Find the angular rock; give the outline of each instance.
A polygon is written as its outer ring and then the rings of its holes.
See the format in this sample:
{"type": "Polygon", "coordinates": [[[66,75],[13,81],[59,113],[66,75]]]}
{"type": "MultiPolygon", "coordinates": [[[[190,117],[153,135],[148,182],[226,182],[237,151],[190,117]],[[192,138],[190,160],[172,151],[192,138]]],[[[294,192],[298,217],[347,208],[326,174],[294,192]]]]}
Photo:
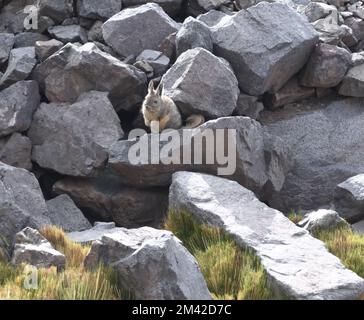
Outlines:
{"type": "Polygon", "coordinates": [[[191,17],[188,17],[184,22],[180,29],[177,33],[176,38],[176,44],[177,56],[181,55],[184,52],[190,49],[200,47],[205,49],[211,52],[213,51],[213,44],[211,32],[208,26],[198,20],[191,17]]]}
{"type": "MultiPolygon", "coordinates": [[[[180,12],[182,6],[183,0],[155,0],[152,2],[156,3],[161,6],[166,13],[170,16],[172,17],[177,16],[180,12]]],[[[150,0],[123,0],[122,2],[124,7],[132,7],[142,5],[150,2],[148,1],[150,0]]]]}
{"type": "Polygon", "coordinates": [[[160,51],[170,59],[170,60],[175,61],[176,57],[176,32],[175,32],[171,34],[164,39],[159,46],[158,49],[160,51]]]}
{"type": "Polygon", "coordinates": [[[87,34],[85,30],[85,29],[78,25],[69,25],[65,26],[56,26],[48,28],[48,31],[51,36],[64,43],[73,42],[77,42],[86,43],[87,41],[87,34]]]}
{"type": "Polygon", "coordinates": [[[325,18],[330,15],[336,16],[336,20],[338,17],[338,11],[336,7],[332,5],[329,5],[325,3],[317,2],[311,2],[304,8],[303,12],[307,17],[309,22],[314,22],[320,19],[325,18]]]}
{"type": "MultiPolygon", "coordinates": [[[[151,135],[144,135],[140,141],[133,139],[117,142],[110,147],[109,164],[118,174],[124,183],[140,187],[153,186],[166,186],[170,184],[172,173],[183,170],[194,171],[223,175],[238,182],[260,194],[264,191],[281,190],[286,174],[290,168],[290,152],[281,140],[264,133],[263,129],[259,123],[247,117],[229,117],[207,122],[195,130],[180,130],[169,134],[165,133],[160,137],[160,141],[151,139],[159,138],[151,135]],[[159,146],[160,161],[150,158],[148,153],[152,144],[159,146]],[[221,158],[224,147],[229,149],[227,157],[223,162],[221,158]],[[201,139],[206,136],[209,137],[207,146],[201,139]],[[210,160],[205,162],[207,153],[210,160]],[[173,157],[169,156],[167,152],[173,153],[173,157]],[[183,152],[187,154],[187,158],[183,156],[183,152]],[[140,147],[140,157],[137,153],[140,147]],[[167,143],[168,139],[172,140],[167,143]]],[[[153,154],[158,153],[154,148],[153,154]]]]}
{"type": "Polygon", "coordinates": [[[302,86],[299,83],[297,76],[292,77],[282,88],[275,93],[268,93],[264,95],[264,105],[268,108],[272,110],[276,109],[285,105],[305,99],[315,96],[315,89],[302,86]]]}
{"type": "Polygon", "coordinates": [[[106,0],[102,1],[96,0],[78,0],[77,3],[78,13],[80,17],[91,19],[107,19],[111,17],[121,11],[122,5],[122,1],[118,0],[106,0]]]}
{"type": "Polygon", "coordinates": [[[45,35],[33,32],[24,32],[16,35],[15,38],[14,48],[29,47],[34,47],[37,41],[48,41],[49,37],[45,35]]]}
{"type": "Polygon", "coordinates": [[[303,17],[285,5],[278,3],[271,3],[263,2],[244,10],[240,11],[234,15],[225,18],[212,28],[215,53],[230,62],[238,79],[240,88],[248,94],[257,96],[269,91],[277,91],[295,74],[303,67],[318,40],[317,32],[313,28],[303,17]]]}
{"type": "Polygon", "coordinates": [[[4,64],[8,60],[10,52],[13,47],[15,40],[15,38],[13,34],[9,33],[0,33],[0,44],[1,42],[0,49],[0,64],[4,64]]]}
{"type": "Polygon", "coordinates": [[[41,16],[45,16],[49,17],[55,21],[56,23],[60,23],[67,18],[72,17],[73,15],[73,1],[71,0],[40,0],[39,5],[39,15],[41,16]]]}
{"type": "Polygon", "coordinates": [[[16,266],[23,264],[26,264],[34,266],[37,268],[49,268],[53,266],[57,267],[57,270],[62,271],[65,267],[65,263],[66,263],[64,254],[61,253],[53,248],[49,241],[44,238],[38,231],[28,227],[16,234],[15,239],[15,243],[14,250],[12,258],[11,263],[16,266]]]}
{"type": "Polygon", "coordinates": [[[94,242],[90,252],[84,261],[87,268],[96,268],[99,262],[103,262],[107,266],[111,266],[117,271],[120,281],[124,289],[130,290],[136,299],[149,300],[156,300],[160,299],[165,300],[191,300],[195,299],[204,300],[210,300],[211,296],[209,292],[205,281],[196,260],[173,234],[167,231],[153,229],[148,227],[137,229],[121,229],[116,233],[106,235],[100,240],[94,242]]]}
{"type": "Polygon", "coordinates": [[[261,113],[260,121],[263,123],[264,127],[271,135],[280,137],[285,143],[286,147],[291,149],[295,165],[287,176],[282,189],[278,194],[274,195],[270,205],[284,212],[288,213],[291,209],[298,210],[316,210],[327,206],[332,202],[334,191],[337,185],[348,178],[364,171],[364,164],[362,160],[364,156],[364,144],[363,140],[364,130],[364,117],[363,100],[357,99],[343,99],[335,98],[335,100],[326,99],[314,100],[300,104],[288,105],[283,109],[272,112],[265,111],[261,113]]]}
{"type": "Polygon", "coordinates": [[[47,208],[38,182],[34,175],[27,170],[13,167],[0,162],[0,205],[1,209],[0,220],[0,247],[4,249],[9,253],[12,246],[15,234],[28,226],[38,229],[51,224],[47,216],[47,208]]]}
{"type": "Polygon", "coordinates": [[[122,62],[110,55],[101,51],[93,43],[88,43],[82,46],[77,46],[72,44],[68,44],[41,64],[35,68],[33,76],[39,83],[49,101],[54,102],[75,102],[81,94],[93,90],[108,92],[110,100],[118,111],[122,109],[129,111],[134,110],[144,98],[146,91],[146,85],[147,79],[144,73],[133,67],[122,62]]]}
{"type": "Polygon", "coordinates": [[[357,40],[364,40],[364,21],[360,19],[353,17],[351,18],[345,19],[345,25],[349,26],[352,29],[353,33],[357,40]]]}
{"type": "Polygon", "coordinates": [[[66,232],[72,232],[85,230],[91,228],[91,224],[85,217],[82,212],[78,209],[72,200],[68,195],[63,194],[53,199],[46,202],[48,210],[48,216],[53,224],[61,228],[66,232]]]}
{"type": "Polygon", "coordinates": [[[31,155],[32,146],[28,137],[22,135],[18,133],[14,133],[9,137],[7,137],[0,139],[0,161],[7,164],[15,167],[22,168],[29,170],[32,170],[31,155]]]}
{"type": "Polygon", "coordinates": [[[312,23],[312,25],[318,33],[319,35],[320,42],[327,43],[333,45],[337,45],[348,35],[348,31],[345,25],[339,25],[338,22],[337,16],[330,15],[325,18],[320,19],[312,23]]]}
{"type": "Polygon", "coordinates": [[[169,35],[179,29],[179,24],[172,20],[163,10],[158,4],[153,3],[149,3],[138,7],[126,9],[115,15],[105,22],[102,28],[105,41],[113,50],[122,56],[126,57],[130,55],[136,56],[146,49],[157,50],[162,41],[169,35]],[[138,42],[134,40],[138,38],[138,42]]]}
{"type": "Polygon", "coordinates": [[[190,15],[196,16],[202,13],[203,13],[207,12],[211,10],[218,9],[224,5],[226,5],[230,3],[230,1],[228,0],[189,0],[188,3],[187,10],[190,15]]]}
{"type": "Polygon", "coordinates": [[[345,76],[339,88],[339,94],[344,95],[342,96],[360,97],[364,97],[364,64],[358,66],[356,66],[350,69],[346,75],[345,76]]]}
{"type": "Polygon", "coordinates": [[[340,25],[341,28],[344,32],[345,30],[344,35],[341,40],[347,47],[351,48],[357,45],[358,41],[354,34],[353,30],[349,27],[345,25],[340,25]]]}
{"type": "Polygon", "coordinates": [[[212,27],[218,24],[221,20],[223,18],[227,16],[227,14],[226,14],[221,11],[215,10],[211,10],[206,13],[199,15],[196,19],[204,23],[210,27],[212,27]]]}
{"type": "Polygon", "coordinates": [[[35,47],[24,47],[20,48],[12,49],[10,53],[9,59],[8,66],[5,72],[0,81],[0,86],[5,87],[3,86],[8,86],[18,81],[27,79],[30,74],[35,66],[37,62],[35,55],[35,47]]]}
{"type": "Polygon", "coordinates": [[[300,82],[303,86],[312,87],[322,87],[327,88],[336,86],[341,82],[351,65],[351,54],[345,49],[323,43],[317,45],[308,62],[301,74],[300,78],[300,82]]]}
{"type": "Polygon", "coordinates": [[[240,246],[252,249],[260,259],[276,292],[287,298],[304,300],[359,299],[364,291],[364,279],[344,267],[338,258],[328,252],[324,243],[310,236],[308,232],[296,226],[280,212],[269,207],[257,199],[253,193],[236,183],[222,178],[187,172],[179,172],[173,175],[173,180],[170,190],[170,208],[180,210],[187,210],[203,223],[216,227],[224,228],[234,238],[240,246]]]}
{"type": "Polygon", "coordinates": [[[51,39],[53,40],[45,41],[37,41],[35,44],[35,52],[37,57],[40,61],[44,61],[45,60],[56,52],[63,47],[63,43],[62,42],[55,39],[51,39]]]}
{"type": "Polygon", "coordinates": [[[260,112],[263,111],[264,107],[263,103],[259,102],[257,97],[251,96],[244,94],[240,93],[239,97],[238,98],[237,106],[235,110],[235,114],[239,116],[247,116],[253,119],[257,120],[259,117],[260,112]]]}
{"type": "Polygon", "coordinates": [[[88,33],[88,40],[91,41],[104,42],[102,31],[102,28],[103,22],[98,20],[99,21],[96,21],[90,29],[88,33]]]}
{"type": "Polygon", "coordinates": [[[353,53],[351,57],[351,60],[352,66],[358,66],[364,64],[364,50],[363,52],[353,53]]]}
{"type": "Polygon", "coordinates": [[[348,223],[342,218],[340,216],[336,211],[327,209],[320,209],[306,214],[302,220],[298,224],[298,226],[303,228],[311,233],[314,233],[321,230],[337,228],[341,226],[348,225],[348,223]]]}
{"type": "Polygon", "coordinates": [[[195,48],[185,52],[179,57],[175,63],[162,78],[161,82],[164,88],[164,93],[174,101],[183,115],[188,116],[192,114],[201,114],[210,119],[222,117],[231,115],[236,106],[239,93],[238,82],[230,66],[224,59],[216,57],[210,52],[201,48],[195,48]]]}
{"type": "Polygon", "coordinates": [[[39,88],[36,81],[19,81],[0,92],[0,108],[1,112],[0,123],[0,136],[5,136],[15,132],[22,132],[27,130],[30,126],[33,114],[40,104],[39,88]]]}
{"type": "Polygon", "coordinates": [[[90,215],[97,220],[110,221],[114,221],[119,226],[130,228],[149,226],[159,228],[163,226],[168,204],[167,194],[166,190],[160,188],[146,189],[138,189],[124,186],[118,177],[110,175],[101,175],[100,177],[88,179],[70,178],[66,178],[59,181],[52,187],[56,194],[68,194],[78,206],[90,215]]]}
{"type": "Polygon", "coordinates": [[[94,174],[96,170],[104,165],[108,157],[107,148],[113,143],[123,136],[123,132],[121,128],[119,119],[107,97],[107,93],[93,91],[81,95],[77,102],[72,104],[43,103],[35,113],[32,124],[28,132],[28,135],[32,142],[33,146],[32,159],[44,168],[51,169],[62,174],[77,176],[89,176],[94,174]]]}
{"type": "Polygon", "coordinates": [[[335,208],[341,216],[350,222],[356,222],[362,220],[364,217],[364,174],[358,174],[358,175],[351,177],[338,185],[335,190],[334,199],[335,208]]]}
{"type": "Polygon", "coordinates": [[[136,59],[136,61],[144,61],[148,63],[153,69],[154,76],[157,77],[161,76],[165,73],[169,66],[170,60],[167,56],[165,56],[162,52],[153,50],[144,50],[136,59]]]}
{"type": "Polygon", "coordinates": [[[114,222],[107,222],[109,223],[101,222],[95,222],[94,227],[91,228],[87,230],[76,232],[72,232],[67,234],[67,235],[72,241],[77,243],[84,244],[90,243],[96,240],[101,240],[103,236],[104,236],[111,233],[117,232],[121,229],[116,227],[114,222]]]}

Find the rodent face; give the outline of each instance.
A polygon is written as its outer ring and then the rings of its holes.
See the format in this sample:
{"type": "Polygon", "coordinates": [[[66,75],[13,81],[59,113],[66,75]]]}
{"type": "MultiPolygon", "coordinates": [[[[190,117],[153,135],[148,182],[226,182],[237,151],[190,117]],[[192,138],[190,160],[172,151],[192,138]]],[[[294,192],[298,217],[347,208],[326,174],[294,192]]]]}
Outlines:
{"type": "Polygon", "coordinates": [[[143,104],[147,111],[151,113],[155,113],[159,112],[161,103],[161,97],[152,93],[148,93],[148,95],[146,96],[143,104]]]}

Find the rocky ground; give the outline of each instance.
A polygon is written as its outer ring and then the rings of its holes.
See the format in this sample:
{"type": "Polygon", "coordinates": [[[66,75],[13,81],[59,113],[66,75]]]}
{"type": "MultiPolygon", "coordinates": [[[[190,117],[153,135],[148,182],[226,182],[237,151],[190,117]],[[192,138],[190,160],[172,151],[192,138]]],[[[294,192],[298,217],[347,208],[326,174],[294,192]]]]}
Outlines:
{"type": "MultiPolygon", "coordinates": [[[[15,265],[27,263],[43,268],[54,266],[61,271],[65,266],[65,258],[37,230],[50,225],[61,227],[77,243],[93,243],[83,265],[91,270],[101,262],[116,269],[120,278],[127,283],[138,299],[212,299],[196,260],[175,235],[162,229],[167,213],[174,209],[188,211],[202,223],[225,230],[240,246],[254,251],[265,270],[277,297],[300,299],[357,299],[364,293],[364,279],[348,269],[313,236],[315,230],[350,224],[356,232],[364,232],[364,3],[353,0],[280,0],[265,2],[257,0],[156,0],[152,3],[138,0],[0,0],[0,252],[4,259],[15,265]],[[193,146],[206,129],[236,129],[236,172],[221,178],[216,164],[135,164],[128,155],[136,141],[127,137],[131,129],[145,129],[140,110],[150,80],[162,83],[166,94],[176,103],[184,119],[193,114],[202,114],[207,121],[197,130],[191,130],[191,140],[185,144],[193,146]],[[285,217],[292,211],[306,215],[297,226],[285,217]]],[[[166,143],[160,142],[157,148],[163,149],[166,143]]]]}

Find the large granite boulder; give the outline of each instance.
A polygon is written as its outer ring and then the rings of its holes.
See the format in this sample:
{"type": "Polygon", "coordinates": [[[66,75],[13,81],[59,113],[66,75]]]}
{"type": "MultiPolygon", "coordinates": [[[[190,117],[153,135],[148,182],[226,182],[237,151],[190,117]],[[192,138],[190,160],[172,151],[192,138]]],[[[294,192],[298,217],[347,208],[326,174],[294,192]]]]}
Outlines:
{"type": "Polygon", "coordinates": [[[179,172],[174,174],[169,196],[170,208],[176,210],[185,210],[193,215],[203,223],[216,227],[222,228],[235,239],[241,247],[252,249],[259,258],[268,275],[270,282],[278,295],[286,298],[316,300],[339,299],[359,299],[364,291],[364,280],[353,272],[345,268],[338,258],[328,252],[323,242],[314,238],[306,231],[296,226],[280,212],[271,208],[259,201],[253,193],[235,182],[218,177],[188,172],[179,172]]]}
{"type": "Polygon", "coordinates": [[[16,266],[20,265],[25,264],[31,265],[37,268],[49,268],[54,266],[60,271],[64,269],[66,262],[65,255],[54,249],[48,240],[43,237],[37,230],[28,227],[16,234],[14,244],[14,249],[12,258],[11,263],[16,266]]]}
{"type": "Polygon", "coordinates": [[[1,91],[0,92],[0,108],[1,112],[0,123],[0,136],[2,137],[15,132],[22,132],[29,129],[32,119],[33,114],[39,106],[40,102],[39,88],[36,81],[20,81],[1,91]]]}
{"type": "Polygon", "coordinates": [[[94,90],[108,92],[111,101],[116,109],[130,110],[136,107],[143,99],[146,92],[146,84],[147,80],[146,75],[134,67],[122,62],[114,57],[101,51],[92,43],[88,43],[82,46],[78,46],[73,44],[68,44],[61,49],[35,68],[33,76],[39,83],[49,101],[52,102],[75,102],[82,93],[94,90]]]}
{"type": "Polygon", "coordinates": [[[183,52],[174,64],[163,77],[161,81],[164,89],[164,94],[170,97],[176,104],[183,115],[188,116],[192,114],[202,114],[208,119],[212,119],[231,115],[236,107],[239,91],[238,82],[229,64],[224,59],[216,57],[210,52],[202,48],[196,48],[183,52]]]}
{"type": "Polygon", "coordinates": [[[37,111],[35,112],[33,121],[28,133],[33,145],[32,159],[44,168],[51,169],[62,174],[77,176],[89,176],[94,174],[96,170],[104,165],[108,157],[107,148],[113,143],[123,136],[123,132],[120,126],[120,121],[110,102],[107,97],[107,93],[92,91],[81,95],[75,104],[42,103],[37,111]]]}
{"type": "Polygon", "coordinates": [[[342,217],[351,222],[357,222],[364,219],[364,174],[358,174],[342,182],[336,187],[334,197],[334,203],[336,209],[342,217]]]}
{"type": "Polygon", "coordinates": [[[240,88],[245,92],[251,95],[260,95],[268,91],[277,91],[295,74],[303,67],[318,40],[318,34],[305,18],[287,6],[280,3],[272,3],[263,2],[233,15],[222,18],[218,24],[212,27],[215,53],[230,62],[239,81],[240,88]]]}
{"type": "Polygon", "coordinates": [[[34,175],[27,170],[13,167],[0,162],[0,206],[1,210],[0,219],[0,247],[9,253],[12,246],[15,234],[28,226],[37,229],[52,224],[47,216],[47,207],[38,182],[34,175]]]}
{"type": "Polygon", "coordinates": [[[274,201],[269,204],[287,213],[290,209],[314,210],[327,207],[331,203],[336,186],[348,178],[364,171],[364,164],[362,160],[364,156],[364,142],[362,138],[364,134],[364,117],[363,100],[357,99],[339,99],[335,100],[323,99],[319,101],[315,100],[307,101],[303,104],[286,105],[284,109],[273,112],[264,111],[261,115],[261,119],[267,131],[273,135],[278,136],[285,142],[286,146],[291,148],[295,164],[286,179],[281,191],[273,197],[274,201]]]}
{"type": "Polygon", "coordinates": [[[149,3],[133,8],[128,8],[115,15],[105,22],[102,28],[105,41],[115,52],[125,57],[132,55],[136,56],[146,49],[157,50],[162,41],[169,35],[179,29],[179,24],[171,19],[157,3],[149,3]]]}
{"type": "Polygon", "coordinates": [[[166,214],[168,203],[167,191],[160,188],[138,189],[124,186],[120,178],[110,175],[101,175],[101,177],[84,179],[76,178],[66,178],[59,181],[53,186],[54,192],[58,194],[66,194],[70,196],[76,204],[96,220],[113,221],[120,227],[135,228],[137,227],[148,226],[159,228],[163,225],[166,214]]]}
{"type": "Polygon", "coordinates": [[[131,139],[117,142],[110,147],[109,165],[120,175],[123,182],[129,184],[140,187],[151,186],[165,186],[171,184],[171,177],[174,172],[182,170],[205,172],[225,176],[238,181],[243,185],[261,194],[265,191],[269,193],[273,190],[280,190],[285,180],[285,176],[291,165],[290,158],[290,151],[281,140],[265,133],[261,125],[257,122],[247,117],[228,117],[210,121],[198,128],[191,130],[182,130],[164,133],[160,136],[156,135],[144,135],[139,139],[131,139]],[[148,155],[153,145],[152,158],[148,155]],[[206,137],[207,143],[203,142],[206,137]]]}
{"type": "Polygon", "coordinates": [[[120,228],[119,231],[106,235],[100,240],[94,242],[90,252],[84,261],[87,268],[95,268],[101,262],[108,266],[115,268],[120,280],[120,284],[126,289],[131,292],[136,299],[149,300],[210,300],[211,296],[208,290],[206,283],[195,259],[171,232],[144,227],[137,229],[126,229],[120,228]]]}

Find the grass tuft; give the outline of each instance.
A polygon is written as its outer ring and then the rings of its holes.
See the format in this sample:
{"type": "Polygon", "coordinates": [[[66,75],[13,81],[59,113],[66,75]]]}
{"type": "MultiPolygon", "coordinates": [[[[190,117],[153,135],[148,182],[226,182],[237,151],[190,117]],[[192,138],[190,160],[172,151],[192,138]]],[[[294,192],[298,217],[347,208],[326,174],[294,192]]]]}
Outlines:
{"type": "Polygon", "coordinates": [[[190,252],[194,255],[200,266],[202,272],[206,280],[209,290],[215,299],[244,300],[256,300],[273,299],[273,294],[270,288],[266,274],[259,260],[253,252],[239,248],[235,241],[221,229],[210,227],[199,223],[190,213],[171,211],[165,225],[166,229],[172,231],[183,243],[190,252]]]}
{"type": "Polygon", "coordinates": [[[297,224],[303,219],[304,215],[300,210],[297,212],[293,210],[292,210],[288,213],[288,217],[293,223],[297,224]]]}
{"type": "Polygon", "coordinates": [[[124,298],[118,287],[118,281],[116,272],[101,265],[93,271],[84,269],[83,264],[84,259],[89,251],[90,247],[74,243],[68,238],[62,230],[56,227],[48,227],[40,231],[42,235],[49,240],[55,249],[65,254],[66,260],[66,269],[58,274],[56,268],[42,269],[38,269],[37,280],[37,289],[25,289],[24,284],[28,275],[25,271],[25,266],[13,267],[6,262],[0,260],[0,299],[23,300],[112,300],[124,298]]]}
{"type": "Polygon", "coordinates": [[[85,258],[90,250],[90,246],[82,245],[76,243],[70,240],[66,235],[63,230],[55,226],[48,226],[50,227],[43,228],[40,232],[52,245],[56,250],[62,252],[66,257],[66,267],[72,268],[74,267],[76,268],[82,265],[85,258]]]}
{"type": "Polygon", "coordinates": [[[364,236],[359,234],[355,232],[348,226],[342,226],[338,228],[323,230],[315,232],[314,236],[323,241],[326,245],[329,251],[340,259],[345,266],[356,273],[360,276],[364,278],[364,236]]]}

